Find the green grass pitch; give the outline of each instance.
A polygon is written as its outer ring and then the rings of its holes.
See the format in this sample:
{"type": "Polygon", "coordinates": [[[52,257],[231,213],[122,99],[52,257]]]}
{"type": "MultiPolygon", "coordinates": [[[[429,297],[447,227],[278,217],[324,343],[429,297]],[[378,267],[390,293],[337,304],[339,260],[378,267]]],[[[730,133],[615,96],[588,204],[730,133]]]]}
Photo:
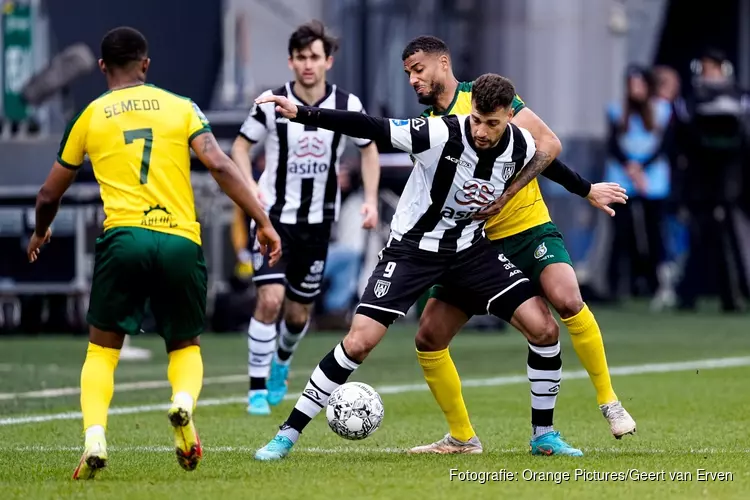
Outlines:
{"type": "MultiPolygon", "coordinates": [[[[257,463],[252,458],[253,451],[271,438],[294,404],[292,397],[274,409],[271,417],[250,417],[245,413],[246,379],[246,342],[244,334],[204,335],[203,344],[206,383],[195,418],[206,453],[198,471],[188,473],[177,467],[165,411],[170,393],[166,379],[166,357],[157,336],[136,337],[133,344],[154,349],[153,361],[120,363],[108,432],[110,464],[93,482],[74,482],[70,478],[80,456],[82,440],[77,388],[86,342],[82,337],[0,338],[0,498],[322,498],[429,498],[636,499],[750,498],[750,318],[741,316],[649,314],[645,307],[635,305],[621,311],[594,308],[603,330],[616,392],[638,423],[638,434],[616,441],[597,408],[593,387],[583,373],[563,328],[564,380],[557,403],[556,426],[567,440],[584,451],[584,458],[529,456],[529,396],[525,373],[526,346],[521,336],[509,329],[501,334],[460,334],[450,350],[464,381],[464,394],[474,426],[486,447],[483,456],[406,456],[404,449],[440,439],[447,431],[441,412],[424,385],[413,347],[414,326],[397,324],[352,379],[368,383],[381,391],[386,411],[382,427],[366,441],[348,442],[331,433],[322,414],[307,429],[290,457],[281,463],[257,463]]],[[[339,340],[339,335],[312,332],[304,341],[292,365],[291,392],[299,392],[318,360],[339,340]]]]}

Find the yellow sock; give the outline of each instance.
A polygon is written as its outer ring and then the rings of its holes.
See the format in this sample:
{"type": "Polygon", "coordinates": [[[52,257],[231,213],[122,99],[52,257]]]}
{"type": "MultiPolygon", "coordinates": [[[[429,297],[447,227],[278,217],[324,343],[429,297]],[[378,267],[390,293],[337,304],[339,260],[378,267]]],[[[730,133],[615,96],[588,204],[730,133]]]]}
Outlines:
{"type": "Polygon", "coordinates": [[[562,320],[570,333],[573,346],[580,361],[588,373],[596,390],[598,404],[600,405],[616,401],[617,397],[612,386],[605,353],[602,335],[593,314],[585,303],[583,309],[576,315],[562,320]]]}
{"type": "Polygon", "coordinates": [[[85,430],[94,425],[100,425],[106,429],[108,409],[114,392],[114,374],[118,364],[120,351],[116,349],[108,348],[89,343],[86,358],[81,373],[81,395],[80,400],[83,417],[83,425],[85,430]]]}
{"type": "Polygon", "coordinates": [[[194,409],[198,399],[202,387],[203,377],[203,365],[200,348],[199,346],[193,345],[182,349],[172,351],[169,353],[168,378],[172,387],[172,399],[177,394],[183,392],[188,394],[192,397],[194,409]]]}
{"type": "Polygon", "coordinates": [[[432,393],[442,410],[449,425],[451,437],[463,441],[467,441],[475,436],[462,395],[461,382],[458,373],[447,348],[441,351],[429,352],[417,351],[418,360],[423,370],[424,377],[432,393]]]}

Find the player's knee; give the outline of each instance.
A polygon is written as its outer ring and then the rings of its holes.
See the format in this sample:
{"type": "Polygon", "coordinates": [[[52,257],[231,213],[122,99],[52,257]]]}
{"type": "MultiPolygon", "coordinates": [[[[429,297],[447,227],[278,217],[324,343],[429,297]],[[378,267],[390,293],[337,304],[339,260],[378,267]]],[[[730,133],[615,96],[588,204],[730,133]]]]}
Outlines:
{"type": "Polygon", "coordinates": [[[293,305],[287,302],[287,307],[285,307],[284,318],[288,331],[298,332],[303,330],[309,318],[310,312],[306,306],[298,304],[293,305]]]}
{"type": "Polygon", "coordinates": [[[545,315],[544,320],[540,322],[538,327],[532,333],[533,338],[532,342],[537,345],[543,346],[552,345],[558,342],[559,336],[559,326],[552,315],[550,314],[545,315]]]}
{"type": "Polygon", "coordinates": [[[353,325],[350,331],[343,340],[343,346],[346,353],[350,358],[360,363],[365,359],[378,343],[379,339],[372,335],[367,329],[353,325]]]}
{"type": "Polygon", "coordinates": [[[258,320],[267,324],[275,322],[281,309],[283,301],[283,293],[279,294],[264,292],[259,292],[257,298],[257,302],[254,316],[258,320]]]}
{"type": "Polygon", "coordinates": [[[555,309],[562,318],[569,318],[575,316],[583,309],[584,303],[580,294],[575,294],[561,299],[553,303],[555,309]]]}
{"type": "Polygon", "coordinates": [[[448,347],[448,342],[444,341],[439,334],[439,326],[434,318],[423,315],[420,321],[418,331],[415,337],[415,345],[417,350],[424,352],[431,352],[443,350],[448,347]]]}

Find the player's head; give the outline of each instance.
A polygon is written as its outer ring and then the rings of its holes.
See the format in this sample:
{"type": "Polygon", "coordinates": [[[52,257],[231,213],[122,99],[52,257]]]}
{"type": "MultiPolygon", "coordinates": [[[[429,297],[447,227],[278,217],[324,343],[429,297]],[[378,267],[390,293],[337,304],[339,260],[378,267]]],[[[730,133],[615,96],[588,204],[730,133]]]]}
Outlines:
{"type": "Polygon", "coordinates": [[[101,58],[99,62],[100,69],[107,75],[111,77],[117,74],[126,75],[145,81],[145,76],[150,63],[148,56],[148,44],[146,38],[136,29],[129,27],[118,27],[108,32],[101,41],[101,58]]]}
{"type": "Polygon", "coordinates": [[[338,40],[327,32],[326,28],[320,21],[314,20],[298,27],[290,37],[288,47],[289,58],[288,63],[290,69],[294,72],[296,82],[306,87],[312,87],[325,80],[325,74],[331,67],[333,63],[333,54],[338,48],[338,40]]]}
{"type": "Polygon", "coordinates": [[[434,105],[440,95],[445,91],[445,87],[449,80],[453,78],[451,64],[449,47],[440,39],[433,36],[419,36],[409,42],[402,52],[402,60],[404,64],[404,69],[409,78],[410,85],[415,89],[420,103],[427,105],[434,105]]]}
{"type": "Polygon", "coordinates": [[[487,73],[481,76],[475,80],[472,89],[472,108],[470,120],[472,137],[477,148],[482,149],[490,149],[498,143],[513,115],[512,103],[516,93],[513,83],[508,79],[499,75],[487,73]]]}

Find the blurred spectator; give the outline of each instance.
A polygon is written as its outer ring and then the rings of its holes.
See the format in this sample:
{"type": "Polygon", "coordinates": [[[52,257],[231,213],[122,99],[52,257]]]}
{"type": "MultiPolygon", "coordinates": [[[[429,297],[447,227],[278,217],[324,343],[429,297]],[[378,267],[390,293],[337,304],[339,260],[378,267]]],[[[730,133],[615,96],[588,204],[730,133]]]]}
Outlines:
{"type": "Polygon", "coordinates": [[[640,291],[636,286],[641,280],[645,281],[645,291],[650,295],[655,294],[659,286],[657,268],[664,258],[664,243],[662,233],[664,208],[665,202],[670,193],[670,174],[666,150],[668,141],[665,135],[669,127],[671,108],[667,101],[657,98],[654,94],[655,87],[651,73],[637,66],[630,66],[626,73],[626,95],[622,102],[614,102],[608,107],[609,135],[606,180],[618,183],[627,189],[629,200],[627,205],[619,209],[614,220],[614,235],[610,254],[609,275],[610,289],[615,299],[619,296],[621,281],[621,264],[628,263],[631,290],[640,291]]]}
{"type": "Polygon", "coordinates": [[[677,70],[667,66],[657,66],[653,69],[656,98],[668,103],[671,109],[671,115],[665,138],[665,150],[670,166],[671,191],[664,206],[664,240],[665,260],[657,270],[659,288],[652,302],[652,309],[657,311],[675,306],[677,299],[675,286],[687,255],[689,238],[686,222],[680,217],[678,191],[675,186],[680,185],[686,162],[680,154],[676,138],[676,132],[680,122],[686,119],[687,113],[684,100],[681,94],[681,82],[677,70]]]}
{"type": "Polygon", "coordinates": [[[734,82],[732,66],[721,51],[709,49],[690,65],[694,75],[692,96],[687,101],[687,115],[679,130],[679,143],[687,162],[680,197],[686,212],[689,216],[690,248],[683,279],[678,289],[680,308],[690,310],[695,308],[697,298],[706,292],[711,280],[715,276],[723,311],[736,311],[744,308],[744,300],[748,295],[748,285],[740,250],[740,241],[737,235],[735,221],[742,194],[742,168],[747,159],[747,97],[734,82]]]}

